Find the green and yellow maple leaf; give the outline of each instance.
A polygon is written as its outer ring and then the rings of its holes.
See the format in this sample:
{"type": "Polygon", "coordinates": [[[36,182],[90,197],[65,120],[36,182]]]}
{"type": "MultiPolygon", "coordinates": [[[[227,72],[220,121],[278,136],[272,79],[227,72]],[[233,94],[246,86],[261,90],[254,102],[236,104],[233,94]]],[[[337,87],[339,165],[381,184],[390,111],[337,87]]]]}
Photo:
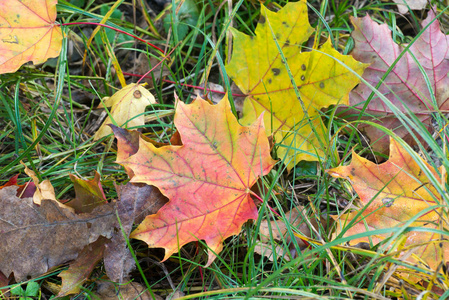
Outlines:
{"type": "Polygon", "coordinates": [[[324,141],[326,131],[320,117],[320,109],[332,105],[348,103],[348,94],[360,81],[353,72],[361,75],[367,65],[356,61],[350,56],[342,55],[332,47],[329,40],[320,49],[309,52],[301,52],[303,43],[308,40],[313,31],[308,21],[306,0],[293,3],[289,3],[275,14],[262,5],[261,18],[253,36],[249,36],[232,29],[234,37],[234,49],[231,61],[226,68],[228,74],[247,97],[244,103],[242,125],[252,124],[265,110],[264,120],[267,135],[274,134],[275,141],[282,144],[277,152],[290,169],[301,160],[317,160],[325,154],[325,145],[321,146],[320,141],[324,141]],[[275,41],[280,47],[290,69],[306,111],[302,107],[275,41]],[[315,127],[315,134],[311,126],[315,127]]]}

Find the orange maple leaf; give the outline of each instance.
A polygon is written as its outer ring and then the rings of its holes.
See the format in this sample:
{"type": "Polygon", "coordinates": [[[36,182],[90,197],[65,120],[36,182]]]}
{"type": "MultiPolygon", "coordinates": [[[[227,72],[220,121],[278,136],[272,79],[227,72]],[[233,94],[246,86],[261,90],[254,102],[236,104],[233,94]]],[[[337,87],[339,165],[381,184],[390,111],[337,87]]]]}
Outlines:
{"type": "Polygon", "coordinates": [[[21,65],[31,60],[36,64],[45,62],[48,58],[57,57],[60,52],[62,44],[62,33],[60,28],[55,24],[56,16],[56,8],[57,0],[5,0],[0,2],[0,74],[3,73],[15,72],[21,65]]]}
{"type": "Polygon", "coordinates": [[[183,146],[165,146],[158,148],[141,138],[138,152],[127,159],[117,162],[135,172],[131,182],[141,182],[156,186],[170,201],[155,214],[148,216],[129,237],[145,241],[151,247],[160,247],[165,249],[165,260],[187,243],[192,241],[205,240],[210,250],[207,266],[211,264],[223,247],[222,242],[228,237],[239,233],[244,222],[258,217],[257,209],[250,195],[250,189],[260,176],[268,173],[275,163],[270,154],[269,142],[266,136],[262,118],[258,118],[256,122],[248,127],[241,126],[231,111],[229,101],[226,97],[214,106],[199,98],[189,105],[178,102],[174,122],[180,134],[183,146]]]}
{"type": "MultiPolygon", "coordinates": [[[[326,170],[332,177],[348,179],[365,207],[361,215],[357,217],[358,211],[348,213],[335,218],[339,223],[336,234],[338,235],[344,230],[344,237],[362,233],[370,230],[400,227],[424,210],[437,205],[442,202],[441,196],[435,187],[431,185],[427,176],[408,152],[395,140],[390,137],[390,156],[388,161],[378,165],[360,156],[353,151],[351,165],[326,170]],[[344,224],[356,220],[349,229],[344,224]]],[[[449,260],[449,242],[442,235],[437,233],[441,229],[447,228],[447,224],[442,215],[441,208],[437,207],[422,215],[415,221],[410,224],[411,227],[421,227],[428,230],[412,231],[405,233],[407,239],[404,246],[416,247],[414,254],[427,264],[431,268],[435,270],[442,259],[445,261],[449,260]]],[[[383,235],[372,235],[368,237],[353,239],[351,243],[366,242],[372,241],[374,245],[392,234],[388,233],[383,235]]],[[[423,164],[429,169],[433,177],[440,178],[437,171],[425,161],[420,159],[423,164]]],[[[418,262],[412,257],[407,260],[413,263],[418,262]]]]}

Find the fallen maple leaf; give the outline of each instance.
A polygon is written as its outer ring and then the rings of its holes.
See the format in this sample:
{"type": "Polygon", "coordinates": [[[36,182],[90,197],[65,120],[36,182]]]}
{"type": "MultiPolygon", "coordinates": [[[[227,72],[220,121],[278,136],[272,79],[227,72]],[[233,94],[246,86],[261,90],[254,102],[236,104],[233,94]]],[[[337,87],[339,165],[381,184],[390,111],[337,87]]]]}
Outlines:
{"type": "MultiPolygon", "coordinates": [[[[437,204],[434,199],[442,200],[435,188],[430,184],[428,179],[417,163],[411,156],[398,142],[391,138],[390,151],[390,157],[388,161],[378,165],[363,158],[353,152],[351,164],[327,170],[326,172],[334,177],[348,179],[359,196],[362,203],[365,207],[361,215],[349,229],[342,225],[356,219],[357,211],[342,215],[334,219],[339,220],[336,233],[337,236],[345,229],[344,237],[350,236],[370,230],[388,228],[398,228],[422,211],[437,204]]],[[[438,234],[430,231],[412,231],[405,234],[407,238],[405,246],[417,245],[414,253],[424,261],[434,270],[441,261],[441,256],[445,261],[449,260],[449,241],[438,234]]],[[[422,216],[410,225],[423,228],[436,229],[446,228],[447,224],[441,217],[441,211],[433,210],[422,216]]],[[[384,235],[372,235],[368,237],[353,239],[352,244],[372,241],[375,245],[391,234],[384,235]]],[[[437,172],[428,163],[421,159],[422,161],[436,178],[440,177],[437,172]]],[[[416,263],[414,259],[409,259],[412,263],[416,263]]]]}
{"type": "Polygon", "coordinates": [[[226,69],[230,77],[247,96],[243,108],[243,118],[239,121],[244,125],[251,124],[263,111],[267,135],[274,133],[275,141],[282,144],[277,151],[279,158],[287,156],[285,162],[290,169],[301,160],[318,160],[326,151],[320,144],[319,140],[326,141],[325,127],[320,119],[320,109],[331,105],[348,103],[348,94],[360,81],[349,69],[361,75],[366,65],[355,61],[352,57],[339,54],[328,41],[320,49],[301,53],[302,45],[310,36],[313,30],[308,23],[306,0],[287,4],[287,5],[276,13],[270,11],[262,5],[261,18],[253,36],[248,36],[233,29],[234,41],[232,59],[226,69]],[[274,37],[281,48],[291,71],[305,107],[306,113],[302,108],[275,42],[274,37]],[[318,136],[315,135],[311,126],[315,127],[318,136]]]}
{"type": "Polygon", "coordinates": [[[43,199],[40,205],[33,203],[33,198],[18,198],[16,195],[17,189],[16,185],[0,189],[0,221],[0,241],[7,241],[0,244],[0,271],[8,277],[12,272],[17,282],[25,280],[27,276],[35,277],[44,273],[53,268],[76,258],[82,249],[87,245],[97,240],[99,236],[110,237],[117,226],[114,204],[101,205],[89,213],[75,215],[72,210],[58,205],[57,201],[43,199]]]}
{"type": "MultiPolygon", "coordinates": [[[[123,88],[110,97],[104,100],[104,104],[106,107],[110,107],[110,113],[118,127],[125,124],[129,127],[141,126],[144,125],[144,114],[146,106],[156,103],[154,96],[141,85],[135,84],[133,83],[123,88]]],[[[109,115],[94,135],[94,140],[97,140],[112,133],[111,128],[106,125],[113,123],[109,115]]],[[[103,103],[98,106],[103,108],[103,103]]]]}
{"type": "MultiPolygon", "coordinates": [[[[449,38],[441,32],[439,23],[436,19],[418,38],[408,51],[398,62],[383,82],[378,91],[391,101],[401,111],[405,113],[411,110],[430,131],[432,114],[435,106],[432,102],[431,92],[435,95],[436,105],[441,111],[449,109],[448,93],[449,79],[449,38]],[[429,80],[432,91],[427,88],[425,77],[421,72],[415,58],[423,68],[429,80]]],[[[356,45],[351,53],[355,59],[370,64],[362,77],[373,86],[376,86],[388,69],[404,49],[393,41],[390,30],[386,24],[380,25],[374,22],[368,15],[362,18],[350,18],[355,28],[352,35],[356,45]]],[[[367,106],[365,112],[370,115],[368,119],[379,118],[376,122],[387,128],[394,130],[396,134],[410,144],[416,143],[412,136],[383,101],[375,94],[373,98],[367,106]]],[[[374,127],[361,124],[360,127],[370,139],[374,150],[384,153],[388,152],[389,143],[388,136],[382,131],[374,127]]],[[[362,83],[350,94],[349,105],[362,109],[372,91],[369,87],[362,83]]],[[[422,23],[423,28],[435,18],[435,14],[430,10],[427,17],[422,23]]]]}
{"type": "Polygon", "coordinates": [[[62,33],[60,27],[55,23],[56,17],[56,8],[57,0],[4,0],[0,2],[0,74],[3,73],[15,72],[21,65],[31,60],[36,64],[43,63],[49,58],[56,57],[59,55],[62,45],[62,33]]]}
{"type": "MultiPolygon", "coordinates": [[[[139,147],[139,142],[140,138],[141,138],[150,143],[158,147],[163,146],[168,144],[159,143],[147,137],[142,135],[141,133],[137,131],[129,130],[115,126],[116,125],[109,124],[109,125],[113,132],[117,140],[117,145],[118,149],[120,149],[117,153],[117,161],[122,161],[126,159],[137,152],[139,147]]],[[[131,179],[134,175],[131,169],[124,167],[129,177],[131,179]]],[[[172,138],[177,136],[175,132],[172,138]]],[[[171,145],[177,145],[172,142],[171,145]]]]}
{"type": "Polygon", "coordinates": [[[268,173],[276,162],[270,156],[269,142],[266,137],[262,117],[249,127],[239,125],[231,110],[226,96],[220,103],[214,106],[198,97],[190,106],[178,101],[174,122],[180,134],[183,146],[166,146],[158,148],[140,138],[140,146],[138,152],[127,159],[117,162],[132,170],[134,175],[130,182],[143,182],[158,187],[163,194],[169,198],[169,203],[162,207],[156,214],[148,216],[129,237],[144,240],[150,247],[160,247],[165,249],[164,261],[189,241],[205,240],[210,250],[207,266],[216,258],[214,253],[218,253],[223,249],[222,241],[228,237],[239,233],[244,222],[250,219],[256,219],[258,215],[256,207],[250,195],[250,189],[260,176],[268,173]]]}

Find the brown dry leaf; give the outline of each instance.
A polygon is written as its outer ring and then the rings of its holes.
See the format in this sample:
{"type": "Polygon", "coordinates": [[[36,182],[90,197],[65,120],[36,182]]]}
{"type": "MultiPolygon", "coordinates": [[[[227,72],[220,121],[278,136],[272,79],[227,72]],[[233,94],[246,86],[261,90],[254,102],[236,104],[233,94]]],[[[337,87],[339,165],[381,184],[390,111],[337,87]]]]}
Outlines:
{"type": "MultiPolygon", "coordinates": [[[[146,89],[141,85],[135,84],[133,83],[123,88],[110,97],[109,97],[104,100],[104,104],[106,107],[110,107],[109,111],[115,122],[119,126],[126,124],[126,127],[135,127],[144,125],[144,116],[145,108],[150,105],[156,103],[154,96],[146,89]]],[[[107,125],[113,123],[110,116],[108,116],[94,136],[94,140],[97,140],[112,133],[111,128],[107,125]]],[[[105,107],[101,103],[98,108],[105,107]]]]}
{"type": "Polygon", "coordinates": [[[7,242],[0,243],[0,251],[2,258],[0,262],[0,271],[8,277],[12,272],[17,282],[24,280],[29,276],[35,277],[48,271],[57,266],[77,258],[79,254],[85,246],[95,241],[101,236],[110,237],[116,226],[115,208],[113,204],[107,204],[97,207],[90,213],[75,215],[72,210],[59,205],[57,201],[44,199],[39,206],[34,203],[32,198],[20,198],[16,197],[17,187],[13,186],[0,189],[0,221],[0,240],[7,242]]]}
{"type": "Polygon", "coordinates": [[[81,252],[75,261],[71,263],[69,269],[61,272],[58,276],[62,278],[62,285],[57,297],[60,297],[71,294],[76,294],[80,292],[80,288],[84,281],[86,281],[89,276],[97,264],[103,257],[104,250],[107,239],[101,236],[98,240],[93,243],[86,246],[81,252]]]}
{"type": "MultiPolygon", "coordinates": [[[[139,223],[148,215],[156,213],[168,201],[155,187],[144,184],[136,185],[128,183],[126,185],[117,187],[118,196],[120,200],[117,203],[117,210],[123,230],[128,238],[134,222],[139,223]]],[[[104,263],[107,275],[112,281],[122,283],[123,279],[128,277],[129,272],[133,270],[135,266],[135,262],[128,248],[121,229],[113,235],[111,242],[107,244],[104,257],[104,263]]]]}

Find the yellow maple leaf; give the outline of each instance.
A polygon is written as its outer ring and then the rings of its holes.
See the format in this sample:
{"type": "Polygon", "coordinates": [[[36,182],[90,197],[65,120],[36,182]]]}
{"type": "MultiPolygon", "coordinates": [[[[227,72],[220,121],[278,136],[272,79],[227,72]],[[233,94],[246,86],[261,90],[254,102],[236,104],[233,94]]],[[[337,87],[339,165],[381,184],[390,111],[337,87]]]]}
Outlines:
{"type": "Polygon", "coordinates": [[[244,103],[242,125],[252,124],[263,111],[269,112],[264,114],[267,135],[274,134],[276,142],[282,143],[277,152],[280,158],[286,157],[285,162],[289,170],[301,160],[316,160],[324,155],[325,151],[318,140],[325,141],[325,127],[322,123],[319,110],[332,105],[348,103],[348,93],[359,83],[359,79],[348,68],[361,75],[367,65],[356,61],[350,56],[342,55],[336,51],[328,40],[319,50],[308,52],[301,52],[303,42],[307,41],[313,31],[308,21],[306,0],[293,3],[289,3],[277,13],[270,11],[262,5],[261,18],[253,36],[249,36],[232,29],[234,37],[233,55],[230,63],[226,68],[228,74],[247,96],[244,103]],[[304,105],[306,112],[303,110],[273,37],[280,47],[290,69],[304,105]],[[316,136],[311,126],[315,128],[316,136]]]}
{"type": "MultiPolygon", "coordinates": [[[[121,126],[125,124],[129,128],[144,125],[144,114],[146,106],[156,103],[154,96],[146,89],[141,85],[135,84],[133,83],[123,88],[110,97],[105,99],[104,104],[106,107],[110,107],[110,114],[103,123],[94,136],[94,140],[97,140],[112,133],[112,129],[107,125],[113,123],[110,116],[114,119],[116,125],[121,126]]],[[[99,107],[104,107],[101,103],[99,107]]]]}

